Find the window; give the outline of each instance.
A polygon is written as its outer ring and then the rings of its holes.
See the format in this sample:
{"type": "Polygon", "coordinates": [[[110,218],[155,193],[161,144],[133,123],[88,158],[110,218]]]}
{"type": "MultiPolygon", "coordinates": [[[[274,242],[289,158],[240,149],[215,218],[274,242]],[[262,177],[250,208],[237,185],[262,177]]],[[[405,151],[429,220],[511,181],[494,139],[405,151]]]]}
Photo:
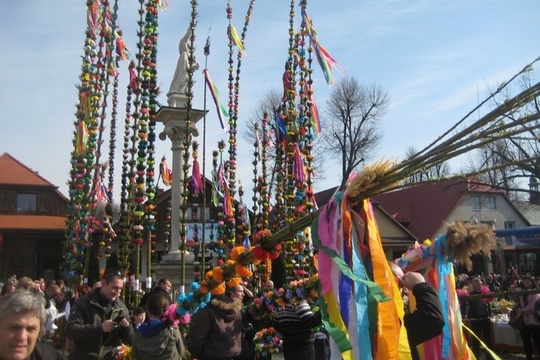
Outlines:
{"type": "Polygon", "coordinates": [[[475,210],[480,210],[481,208],[481,201],[480,196],[471,196],[472,205],[472,209],[475,210]]]}
{"type": "Polygon", "coordinates": [[[504,228],[507,229],[513,229],[517,226],[516,225],[515,221],[505,221],[504,224],[504,228]]]}
{"type": "MultiPolygon", "coordinates": [[[[202,222],[202,212],[203,208],[198,206],[194,206],[192,207],[188,207],[186,211],[186,219],[191,222],[202,222]]],[[[210,217],[211,213],[209,207],[204,207],[205,213],[205,221],[209,221],[211,219],[210,217]]]]}
{"type": "Polygon", "coordinates": [[[17,194],[17,211],[31,212],[35,212],[37,207],[37,196],[36,194],[26,193],[21,193],[17,194]]]}
{"type": "Polygon", "coordinates": [[[534,253],[521,253],[519,256],[518,260],[519,272],[520,274],[531,273],[535,273],[536,271],[535,265],[536,261],[536,254],[534,253]]]}
{"type": "Polygon", "coordinates": [[[496,200],[495,196],[487,196],[486,200],[487,204],[487,208],[490,210],[495,210],[497,208],[496,205],[496,200]]]}
{"type": "Polygon", "coordinates": [[[493,223],[494,225],[493,221],[480,221],[480,224],[485,225],[489,227],[493,227],[493,223]]]}

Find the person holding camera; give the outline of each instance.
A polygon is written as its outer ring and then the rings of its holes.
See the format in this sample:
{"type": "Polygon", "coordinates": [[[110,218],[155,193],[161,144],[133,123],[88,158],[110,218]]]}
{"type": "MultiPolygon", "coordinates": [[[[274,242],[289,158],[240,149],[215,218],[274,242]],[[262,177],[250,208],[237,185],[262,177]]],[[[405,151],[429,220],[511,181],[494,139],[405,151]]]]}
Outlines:
{"type": "Polygon", "coordinates": [[[124,276],[118,269],[110,269],[105,271],[100,287],[79,299],[75,302],[71,311],[66,329],[67,337],[73,340],[73,347],[67,358],[71,360],[114,360],[120,345],[129,343],[133,330],[129,321],[129,312],[126,305],[118,298],[124,285],[124,276]]]}

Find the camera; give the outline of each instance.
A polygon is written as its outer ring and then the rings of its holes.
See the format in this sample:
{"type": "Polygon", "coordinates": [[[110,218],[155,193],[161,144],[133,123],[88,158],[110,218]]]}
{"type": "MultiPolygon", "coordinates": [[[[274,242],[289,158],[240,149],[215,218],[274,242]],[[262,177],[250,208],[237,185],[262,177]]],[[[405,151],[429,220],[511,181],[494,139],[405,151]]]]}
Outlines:
{"type": "Polygon", "coordinates": [[[115,317],[113,321],[117,323],[119,323],[126,317],[122,314],[119,314],[119,315],[115,317]]]}

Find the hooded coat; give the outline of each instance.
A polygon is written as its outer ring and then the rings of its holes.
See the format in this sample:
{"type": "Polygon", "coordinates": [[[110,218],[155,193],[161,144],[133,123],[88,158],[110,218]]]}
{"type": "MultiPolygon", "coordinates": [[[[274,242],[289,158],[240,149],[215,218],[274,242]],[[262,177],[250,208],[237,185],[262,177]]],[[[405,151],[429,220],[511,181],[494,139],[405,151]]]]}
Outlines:
{"type": "Polygon", "coordinates": [[[132,337],[132,346],[133,350],[132,355],[134,360],[153,360],[157,359],[166,360],[181,360],[184,355],[185,351],[180,331],[177,327],[173,327],[160,320],[150,319],[148,322],[142,323],[132,337]]]}
{"type": "Polygon", "coordinates": [[[188,335],[188,348],[193,358],[204,360],[212,360],[229,359],[241,355],[242,333],[242,323],[241,312],[242,304],[239,299],[232,299],[225,295],[220,295],[212,300],[207,306],[197,311],[192,318],[188,335]]]}

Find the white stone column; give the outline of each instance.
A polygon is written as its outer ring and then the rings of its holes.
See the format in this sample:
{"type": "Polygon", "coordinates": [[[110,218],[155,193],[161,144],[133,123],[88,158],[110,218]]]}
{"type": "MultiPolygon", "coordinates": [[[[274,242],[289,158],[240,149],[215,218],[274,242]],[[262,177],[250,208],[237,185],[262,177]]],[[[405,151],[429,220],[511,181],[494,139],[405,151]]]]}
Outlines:
{"type": "Polygon", "coordinates": [[[173,181],[171,185],[171,240],[168,255],[175,255],[180,253],[179,247],[180,243],[180,214],[181,216],[180,207],[182,203],[182,194],[184,190],[183,186],[184,182],[184,172],[182,171],[184,163],[184,153],[183,148],[184,136],[174,138],[169,135],[172,143],[171,149],[172,151],[172,179],[173,181]]]}
{"type": "MultiPolygon", "coordinates": [[[[185,268],[186,262],[193,262],[193,254],[183,253],[179,250],[181,242],[180,234],[181,226],[180,218],[181,212],[180,207],[183,200],[182,196],[184,192],[184,170],[183,172],[184,161],[185,141],[188,129],[194,138],[198,136],[198,131],[195,126],[196,122],[202,118],[205,112],[200,110],[191,109],[191,119],[189,129],[187,127],[187,111],[184,107],[168,106],[164,106],[157,113],[156,121],[164,123],[164,130],[158,135],[161,140],[171,139],[171,149],[173,154],[172,165],[171,204],[171,234],[169,252],[163,256],[161,264],[180,264],[182,273],[179,282],[182,288],[185,284],[185,268]]],[[[176,102],[175,105],[183,105],[183,102],[176,102]]]]}
{"type": "MultiPolygon", "coordinates": [[[[169,254],[179,254],[180,236],[180,206],[182,203],[182,195],[184,191],[184,173],[183,169],[184,163],[184,153],[185,139],[187,131],[186,122],[187,112],[185,108],[169,107],[163,107],[158,111],[156,121],[161,122],[165,125],[164,131],[159,134],[160,139],[164,140],[168,137],[172,143],[171,148],[173,154],[172,165],[171,204],[171,242],[169,250],[169,254]]],[[[190,131],[193,137],[198,137],[198,131],[195,126],[196,122],[204,116],[204,111],[198,110],[191,110],[190,131]]]]}

